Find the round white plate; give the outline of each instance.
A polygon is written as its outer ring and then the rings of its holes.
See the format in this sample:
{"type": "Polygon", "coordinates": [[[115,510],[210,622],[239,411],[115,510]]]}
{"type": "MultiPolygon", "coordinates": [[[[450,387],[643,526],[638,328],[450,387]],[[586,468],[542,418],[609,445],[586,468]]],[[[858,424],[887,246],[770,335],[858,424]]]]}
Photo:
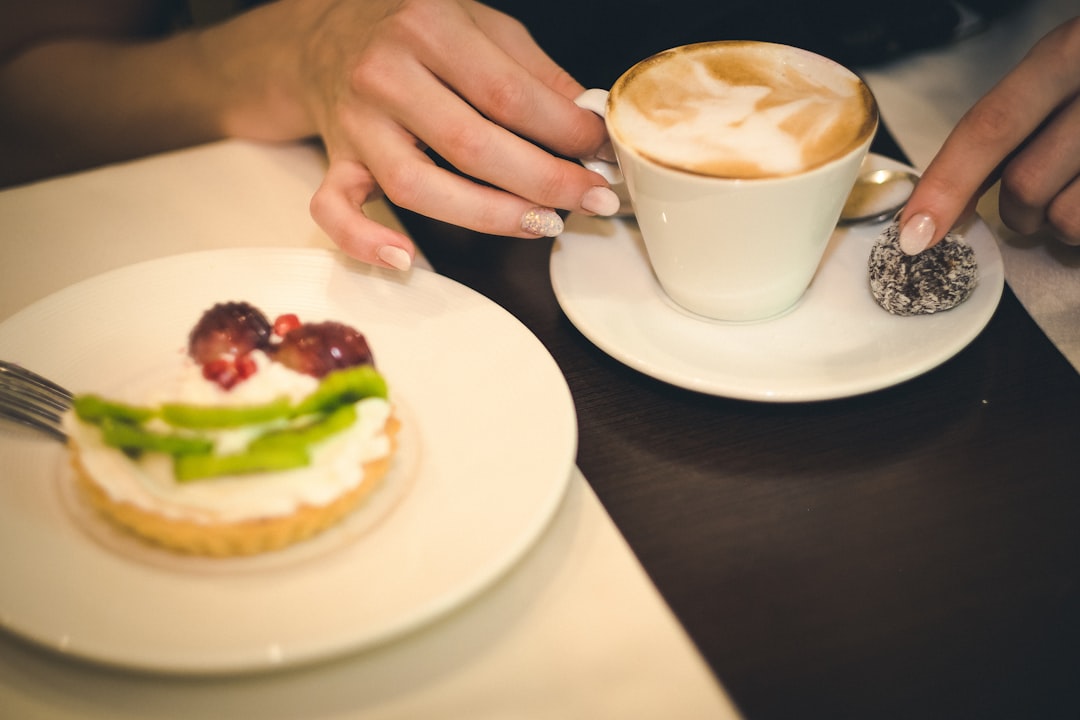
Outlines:
{"type": "Polygon", "coordinates": [[[40,644],[92,661],[161,672],[198,674],[264,670],[313,660],[382,642],[434,619],[479,592],[514,564],[541,534],[560,502],[573,469],[577,437],[575,409],[563,376],[540,342],[510,314],[472,290],[433,273],[391,274],[318,250],[243,249],[192,253],[130,266],[74,285],[24,310],[0,325],[0,357],[33,368],[75,391],[103,391],[177,366],[190,328],[206,307],[223,300],[248,300],[272,316],[293,311],[303,320],[337,319],[365,333],[404,419],[402,451],[385,484],[355,516],[323,536],[278,553],[247,559],[196,559],[173,555],[111,531],[72,494],[63,445],[11,425],[0,425],[0,626],[40,644]]]}
{"type": "MultiPolygon", "coordinates": [[[[968,301],[947,312],[915,317],[894,317],[878,306],[869,292],[867,262],[871,247],[885,225],[837,228],[811,286],[793,310],[780,317],[757,323],[714,322],[683,310],[666,296],[652,273],[636,222],[572,215],[553,248],[549,268],[555,295],[568,318],[587,338],[612,357],[641,372],[671,384],[707,394],[757,401],[783,402],[825,400],[861,394],[896,384],[932,369],[964,348],[986,325],[999,302],[1004,282],[1003,265],[996,241],[986,224],[976,219],[964,236],[976,254],[981,279],[968,301]]],[[[907,167],[874,154],[868,158],[868,167],[907,167]]]]}

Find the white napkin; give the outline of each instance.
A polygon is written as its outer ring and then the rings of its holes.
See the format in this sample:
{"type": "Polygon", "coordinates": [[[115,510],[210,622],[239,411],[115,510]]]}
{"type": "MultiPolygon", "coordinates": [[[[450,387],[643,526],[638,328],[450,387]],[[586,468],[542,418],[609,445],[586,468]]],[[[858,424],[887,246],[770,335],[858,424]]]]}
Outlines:
{"type": "Polygon", "coordinates": [[[996,186],[980,201],[979,212],[986,219],[1000,240],[999,246],[1003,256],[1006,280],[1024,306],[1044,332],[1075,368],[1080,373],[1080,246],[1067,246],[1045,233],[1027,237],[1018,234],[1005,227],[997,217],[998,190],[996,186]]]}
{"type": "MultiPolygon", "coordinates": [[[[1,257],[7,267],[19,267],[21,272],[5,274],[0,292],[0,321],[29,304],[85,278],[132,263],[178,253],[226,247],[276,247],[335,248],[334,244],[311,220],[307,202],[325,172],[325,159],[314,147],[302,144],[269,145],[240,141],[223,141],[54,178],[0,192],[0,219],[6,238],[1,257]]],[[[405,233],[390,207],[381,200],[364,205],[369,218],[405,233]]],[[[418,255],[415,266],[430,270],[426,259],[418,255]]]]}

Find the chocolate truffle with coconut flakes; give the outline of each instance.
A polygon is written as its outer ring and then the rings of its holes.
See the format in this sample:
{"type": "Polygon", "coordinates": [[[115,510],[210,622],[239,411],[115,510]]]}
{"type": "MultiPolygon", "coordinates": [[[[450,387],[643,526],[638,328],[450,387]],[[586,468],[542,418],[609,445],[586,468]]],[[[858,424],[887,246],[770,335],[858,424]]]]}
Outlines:
{"type": "Polygon", "coordinates": [[[914,256],[907,255],[899,246],[899,221],[894,221],[884,231],[871,250],[868,264],[871,293],[880,306],[892,314],[904,316],[930,314],[948,310],[960,304],[970,296],[978,281],[977,263],[973,249],[951,233],[936,245],[914,256]]]}

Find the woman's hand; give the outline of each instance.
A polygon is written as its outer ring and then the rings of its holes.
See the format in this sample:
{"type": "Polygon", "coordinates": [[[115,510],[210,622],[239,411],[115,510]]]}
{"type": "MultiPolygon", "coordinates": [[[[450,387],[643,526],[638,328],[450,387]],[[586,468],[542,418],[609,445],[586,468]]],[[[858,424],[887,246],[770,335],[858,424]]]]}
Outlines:
{"type": "Polygon", "coordinates": [[[537,47],[524,27],[512,18],[471,0],[330,0],[305,34],[300,60],[308,111],[326,146],[330,164],[324,181],[310,202],[313,217],[346,253],[369,262],[405,270],[415,252],[409,239],[364,217],[360,206],[382,192],[397,205],[434,218],[485,233],[518,237],[554,236],[562,230],[562,221],[553,208],[608,215],[618,209],[618,200],[601,177],[572,162],[553,156],[584,157],[597,153],[607,140],[602,120],[571,102],[584,89],[537,47]],[[464,175],[439,168],[424,152],[429,147],[464,175]]]}
{"type": "Polygon", "coordinates": [[[611,215],[619,204],[602,177],[558,156],[587,157],[599,152],[607,140],[602,120],[571,102],[583,89],[535,44],[520,22],[471,0],[276,0],[215,25],[162,36],[159,21],[169,4],[162,0],[41,0],[36,13],[0,9],[0,144],[5,160],[0,182],[14,182],[226,137],[282,142],[321,135],[331,161],[325,179],[311,201],[312,216],[347,253],[370,263],[407,269],[415,251],[409,238],[365,218],[361,205],[383,193],[403,208],[486,233],[522,237],[556,235],[563,226],[556,209],[611,215]],[[462,173],[440,169],[424,151],[431,149],[462,173]]]}
{"type": "Polygon", "coordinates": [[[979,197],[1000,177],[1000,214],[1005,225],[1025,235],[1047,228],[1065,243],[1080,244],[1080,16],[1061,25],[1038,42],[1016,68],[965,114],[926,170],[901,215],[900,246],[911,255],[937,243],[956,222],[972,214],[979,197]]]}

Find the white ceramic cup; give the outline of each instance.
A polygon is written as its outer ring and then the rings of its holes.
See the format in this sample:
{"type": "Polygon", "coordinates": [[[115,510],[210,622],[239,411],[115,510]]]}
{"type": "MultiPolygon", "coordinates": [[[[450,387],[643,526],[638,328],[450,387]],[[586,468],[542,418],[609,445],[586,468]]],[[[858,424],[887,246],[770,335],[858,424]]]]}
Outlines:
{"type": "MultiPolygon", "coordinates": [[[[584,164],[601,173],[617,188],[624,179],[653,270],[666,295],[688,311],[711,319],[742,322],[769,319],[793,308],[812,280],[877,127],[878,113],[872,94],[855,74],[834,62],[800,49],[771,43],[720,41],[676,48],[640,62],[621,76],[609,92],[589,89],[575,102],[605,118],[619,166],[592,160],[584,164]],[[686,104],[698,126],[746,128],[761,118],[796,117],[810,101],[799,96],[804,89],[811,96],[825,86],[833,94],[856,93],[855,111],[838,112],[847,122],[849,138],[833,143],[833,151],[812,160],[792,159],[792,138],[784,137],[784,124],[745,136],[727,136],[710,129],[706,138],[677,127],[686,104]],[[701,93],[672,81],[671,62],[689,66],[713,63],[724,69],[747,58],[728,55],[735,50],[748,54],[756,79],[735,78],[733,96],[705,65],[691,71],[687,83],[703,83],[712,89],[701,93]],[[769,76],[783,76],[784,97],[774,104],[757,96],[775,97],[777,91],[756,87],[761,82],[772,82],[769,76]],[[718,161],[729,149],[735,153],[734,162],[718,161]],[[740,168],[748,163],[756,166],[745,172],[740,168]],[[793,91],[789,75],[798,78],[793,91]],[[648,123],[659,116],[662,126],[648,123]]],[[[823,143],[804,141],[816,148],[823,143]]]]}

